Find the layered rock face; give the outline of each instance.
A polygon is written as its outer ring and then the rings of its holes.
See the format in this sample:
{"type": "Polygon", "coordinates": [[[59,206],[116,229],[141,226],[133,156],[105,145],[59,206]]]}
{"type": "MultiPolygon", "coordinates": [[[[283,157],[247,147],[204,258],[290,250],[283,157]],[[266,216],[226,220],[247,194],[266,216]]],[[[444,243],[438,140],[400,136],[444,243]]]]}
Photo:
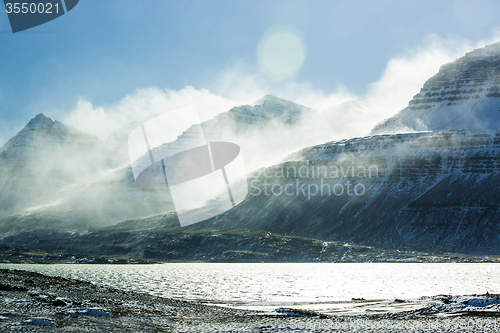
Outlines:
{"type": "Polygon", "coordinates": [[[286,162],[257,172],[249,178],[249,195],[246,201],[235,208],[211,220],[196,225],[191,228],[226,230],[265,230],[270,232],[333,241],[340,240],[382,247],[431,251],[453,251],[461,253],[482,253],[492,254],[500,252],[500,211],[498,203],[500,199],[500,135],[495,131],[454,131],[386,135],[353,139],[307,148],[289,157],[286,162]]]}
{"type": "Polygon", "coordinates": [[[491,129],[500,127],[500,42],[471,52],[451,63],[442,66],[439,72],[428,80],[418,94],[410,101],[408,106],[393,117],[382,122],[373,129],[371,134],[395,133],[402,132],[460,129],[491,129]]]}

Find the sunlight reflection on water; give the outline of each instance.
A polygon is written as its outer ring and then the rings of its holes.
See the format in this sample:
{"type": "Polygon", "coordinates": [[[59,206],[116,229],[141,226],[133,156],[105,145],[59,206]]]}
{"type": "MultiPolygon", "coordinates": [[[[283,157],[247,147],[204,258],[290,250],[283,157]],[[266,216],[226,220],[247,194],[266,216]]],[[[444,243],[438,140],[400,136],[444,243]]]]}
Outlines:
{"type": "Polygon", "coordinates": [[[341,301],[346,301],[352,298],[377,299],[392,299],[397,298],[408,299],[441,294],[467,294],[500,293],[500,265],[488,263],[453,263],[433,264],[411,263],[291,263],[269,264],[195,263],[170,263],[153,265],[112,265],[66,264],[45,265],[31,264],[0,264],[0,268],[13,268],[39,272],[47,275],[78,279],[126,290],[148,293],[159,296],[188,300],[196,300],[218,304],[254,306],[264,306],[290,304],[305,304],[341,301]]]}

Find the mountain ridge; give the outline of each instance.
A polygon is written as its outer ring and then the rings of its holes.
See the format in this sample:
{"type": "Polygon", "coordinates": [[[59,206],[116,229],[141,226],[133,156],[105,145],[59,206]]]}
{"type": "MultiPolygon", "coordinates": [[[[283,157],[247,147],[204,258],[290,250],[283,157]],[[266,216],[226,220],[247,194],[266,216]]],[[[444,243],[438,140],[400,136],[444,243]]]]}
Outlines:
{"type": "Polygon", "coordinates": [[[435,130],[462,129],[487,129],[500,128],[500,42],[472,51],[452,62],[441,66],[439,72],[426,81],[419,93],[410,100],[408,106],[392,117],[380,123],[372,129],[371,135],[389,133],[435,130]]]}
{"type": "MultiPolygon", "coordinates": [[[[496,222],[500,217],[500,133],[494,130],[463,130],[404,134],[383,135],[352,139],[305,148],[282,163],[256,172],[248,178],[249,188],[253,192],[238,206],[214,218],[186,228],[186,232],[213,230],[221,232],[235,232],[239,230],[261,230],[270,233],[332,241],[344,241],[378,248],[494,255],[500,250],[500,226],[496,222]],[[332,194],[319,195],[320,188],[328,185],[332,194]],[[328,175],[312,171],[327,167],[328,175]],[[344,188],[342,195],[333,195],[333,190],[344,188]],[[372,175],[367,171],[370,166],[377,166],[372,175]],[[316,192],[308,196],[309,185],[316,192]],[[349,182],[351,194],[346,189],[349,182]]],[[[171,230],[176,224],[174,214],[155,219],[155,230],[171,230]]],[[[139,228],[149,228],[147,220],[135,222],[139,228]]]]}

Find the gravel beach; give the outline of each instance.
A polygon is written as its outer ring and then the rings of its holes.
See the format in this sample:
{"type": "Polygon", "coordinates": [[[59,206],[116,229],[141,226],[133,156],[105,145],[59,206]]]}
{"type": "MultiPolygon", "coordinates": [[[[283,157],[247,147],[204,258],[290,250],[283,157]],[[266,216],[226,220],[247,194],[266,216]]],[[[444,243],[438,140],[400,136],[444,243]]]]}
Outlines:
{"type": "MultiPolygon", "coordinates": [[[[50,277],[31,272],[16,270],[0,270],[0,331],[8,332],[152,332],[355,332],[500,332],[499,302],[497,295],[477,295],[464,301],[463,297],[444,296],[422,299],[422,307],[408,311],[379,313],[358,315],[323,315],[310,311],[297,311],[283,309],[274,313],[267,313],[210,306],[195,302],[189,302],[164,298],[138,293],[97,286],[91,283],[57,277],[50,277]]],[[[401,300],[394,300],[395,303],[405,302],[401,300]]]]}

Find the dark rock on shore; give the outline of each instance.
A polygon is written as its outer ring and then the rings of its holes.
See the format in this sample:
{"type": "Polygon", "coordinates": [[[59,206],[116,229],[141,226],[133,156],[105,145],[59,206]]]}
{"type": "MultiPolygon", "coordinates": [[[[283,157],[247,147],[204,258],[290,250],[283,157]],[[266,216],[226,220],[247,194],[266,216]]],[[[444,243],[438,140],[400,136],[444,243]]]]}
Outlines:
{"type": "MultiPolygon", "coordinates": [[[[335,315],[296,309],[280,309],[275,313],[266,313],[233,309],[164,298],[138,293],[97,286],[91,283],[57,277],[50,277],[31,272],[16,270],[0,270],[0,331],[33,332],[118,332],[126,331],[143,332],[292,332],[300,331],[313,332],[380,332],[409,332],[422,331],[445,332],[455,331],[468,332],[497,332],[500,327],[498,295],[477,295],[468,297],[452,296],[440,296],[416,300],[423,305],[416,310],[391,313],[358,315],[335,315]]],[[[385,304],[391,309],[393,303],[400,307],[401,301],[389,302],[385,304]]],[[[354,301],[356,307],[362,306],[361,301],[354,301]]],[[[380,302],[372,301],[375,307],[380,307],[380,302]]]]}

